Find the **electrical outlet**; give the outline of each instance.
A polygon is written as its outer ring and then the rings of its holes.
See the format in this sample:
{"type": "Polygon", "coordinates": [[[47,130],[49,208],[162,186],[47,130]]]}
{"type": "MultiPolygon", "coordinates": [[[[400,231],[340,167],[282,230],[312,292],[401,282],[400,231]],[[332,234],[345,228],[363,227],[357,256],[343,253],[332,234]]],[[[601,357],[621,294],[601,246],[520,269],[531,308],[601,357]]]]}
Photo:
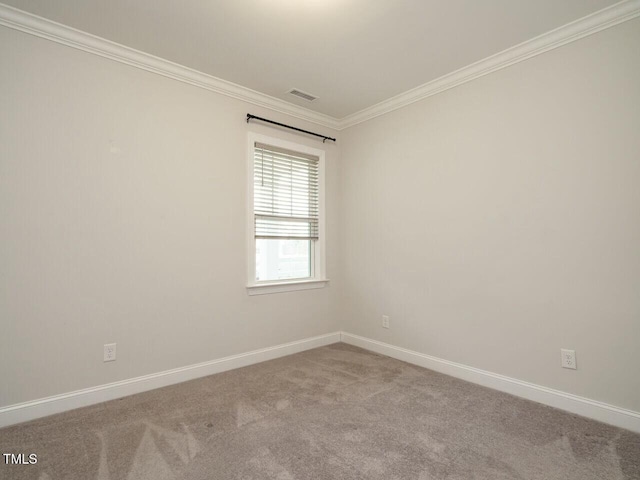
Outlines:
{"type": "Polygon", "coordinates": [[[103,361],[106,362],[115,361],[116,359],[116,343],[111,343],[113,344],[105,344],[104,347],[104,352],[103,361]]]}
{"type": "Polygon", "coordinates": [[[385,315],[383,315],[382,318],[382,327],[388,329],[389,327],[389,316],[385,315]]]}
{"type": "Polygon", "coordinates": [[[577,369],[577,365],[576,361],[575,350],[561,349],[561,364],[563,368],[573,369],[577,369]]]}

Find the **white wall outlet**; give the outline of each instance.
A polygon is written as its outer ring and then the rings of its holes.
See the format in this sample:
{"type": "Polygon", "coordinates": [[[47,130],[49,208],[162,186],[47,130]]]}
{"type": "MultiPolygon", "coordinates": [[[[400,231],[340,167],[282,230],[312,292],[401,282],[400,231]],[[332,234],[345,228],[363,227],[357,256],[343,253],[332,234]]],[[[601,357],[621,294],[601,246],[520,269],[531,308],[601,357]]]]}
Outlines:
{"type": "Polygon", "coordinates": [[[573,369],[577,369],[575,350],[561,349],[561,364],[563,368],[573,369]]]}
{"type": "Polygon", "coordinates": [[[104,354],[103,361],[106,362],[115,361],[116,359],[116,343],[111,343],[113,344],[105,344],[104,347],[104,354]]]}
{"type": "Polygon", "coordinates": [[[389,327],[389,316],[385,315],[383,315],[382,318],[382,327],[388,329],[389,327]]]}

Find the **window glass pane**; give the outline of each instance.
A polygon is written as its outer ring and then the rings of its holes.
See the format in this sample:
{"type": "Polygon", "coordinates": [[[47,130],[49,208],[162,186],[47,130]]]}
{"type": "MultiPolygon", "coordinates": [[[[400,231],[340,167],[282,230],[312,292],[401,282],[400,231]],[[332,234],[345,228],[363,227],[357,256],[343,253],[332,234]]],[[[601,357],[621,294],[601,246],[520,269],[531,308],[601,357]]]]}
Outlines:
{"type": "Polygon", "coordinates": [[[311,277],[311,240],[271,239],[256,239],[256,280],[260,281],[284,279],[290,279],[307,278],[311,277]]]}

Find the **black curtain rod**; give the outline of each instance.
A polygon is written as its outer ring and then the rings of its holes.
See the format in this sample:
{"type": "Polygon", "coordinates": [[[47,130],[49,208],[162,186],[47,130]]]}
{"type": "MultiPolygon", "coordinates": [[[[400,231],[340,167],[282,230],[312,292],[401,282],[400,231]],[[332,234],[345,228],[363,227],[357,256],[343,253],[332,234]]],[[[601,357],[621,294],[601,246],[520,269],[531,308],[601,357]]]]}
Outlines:
{"type": "Polygon", "coordinates": [[[290,129],[318,137],[323,138],[323,144],[327,140],[331,140],[335,142],[337,140],[334,138],[301,129],[288,125],[277,122],[260,117],[251,114],[247,114],[246,120],[248,124],[250,120],[253,119],[280,126],[286,128],[290,129]]]}

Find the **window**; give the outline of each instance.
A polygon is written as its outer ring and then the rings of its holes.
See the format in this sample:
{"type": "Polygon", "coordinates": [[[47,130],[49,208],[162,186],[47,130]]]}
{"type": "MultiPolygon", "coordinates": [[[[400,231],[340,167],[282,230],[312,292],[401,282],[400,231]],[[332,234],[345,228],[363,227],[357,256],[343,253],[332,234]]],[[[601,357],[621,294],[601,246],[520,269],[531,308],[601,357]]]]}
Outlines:
{"type": "Polygon", "coordinates": [[[328,281],[324,277],[323,250],[323,185],[324,151],[255,134],[250,134],[250,163],[249,202],[250,206],[249,273],[248,294],[260,294],[322,287],[328,281]]]}

